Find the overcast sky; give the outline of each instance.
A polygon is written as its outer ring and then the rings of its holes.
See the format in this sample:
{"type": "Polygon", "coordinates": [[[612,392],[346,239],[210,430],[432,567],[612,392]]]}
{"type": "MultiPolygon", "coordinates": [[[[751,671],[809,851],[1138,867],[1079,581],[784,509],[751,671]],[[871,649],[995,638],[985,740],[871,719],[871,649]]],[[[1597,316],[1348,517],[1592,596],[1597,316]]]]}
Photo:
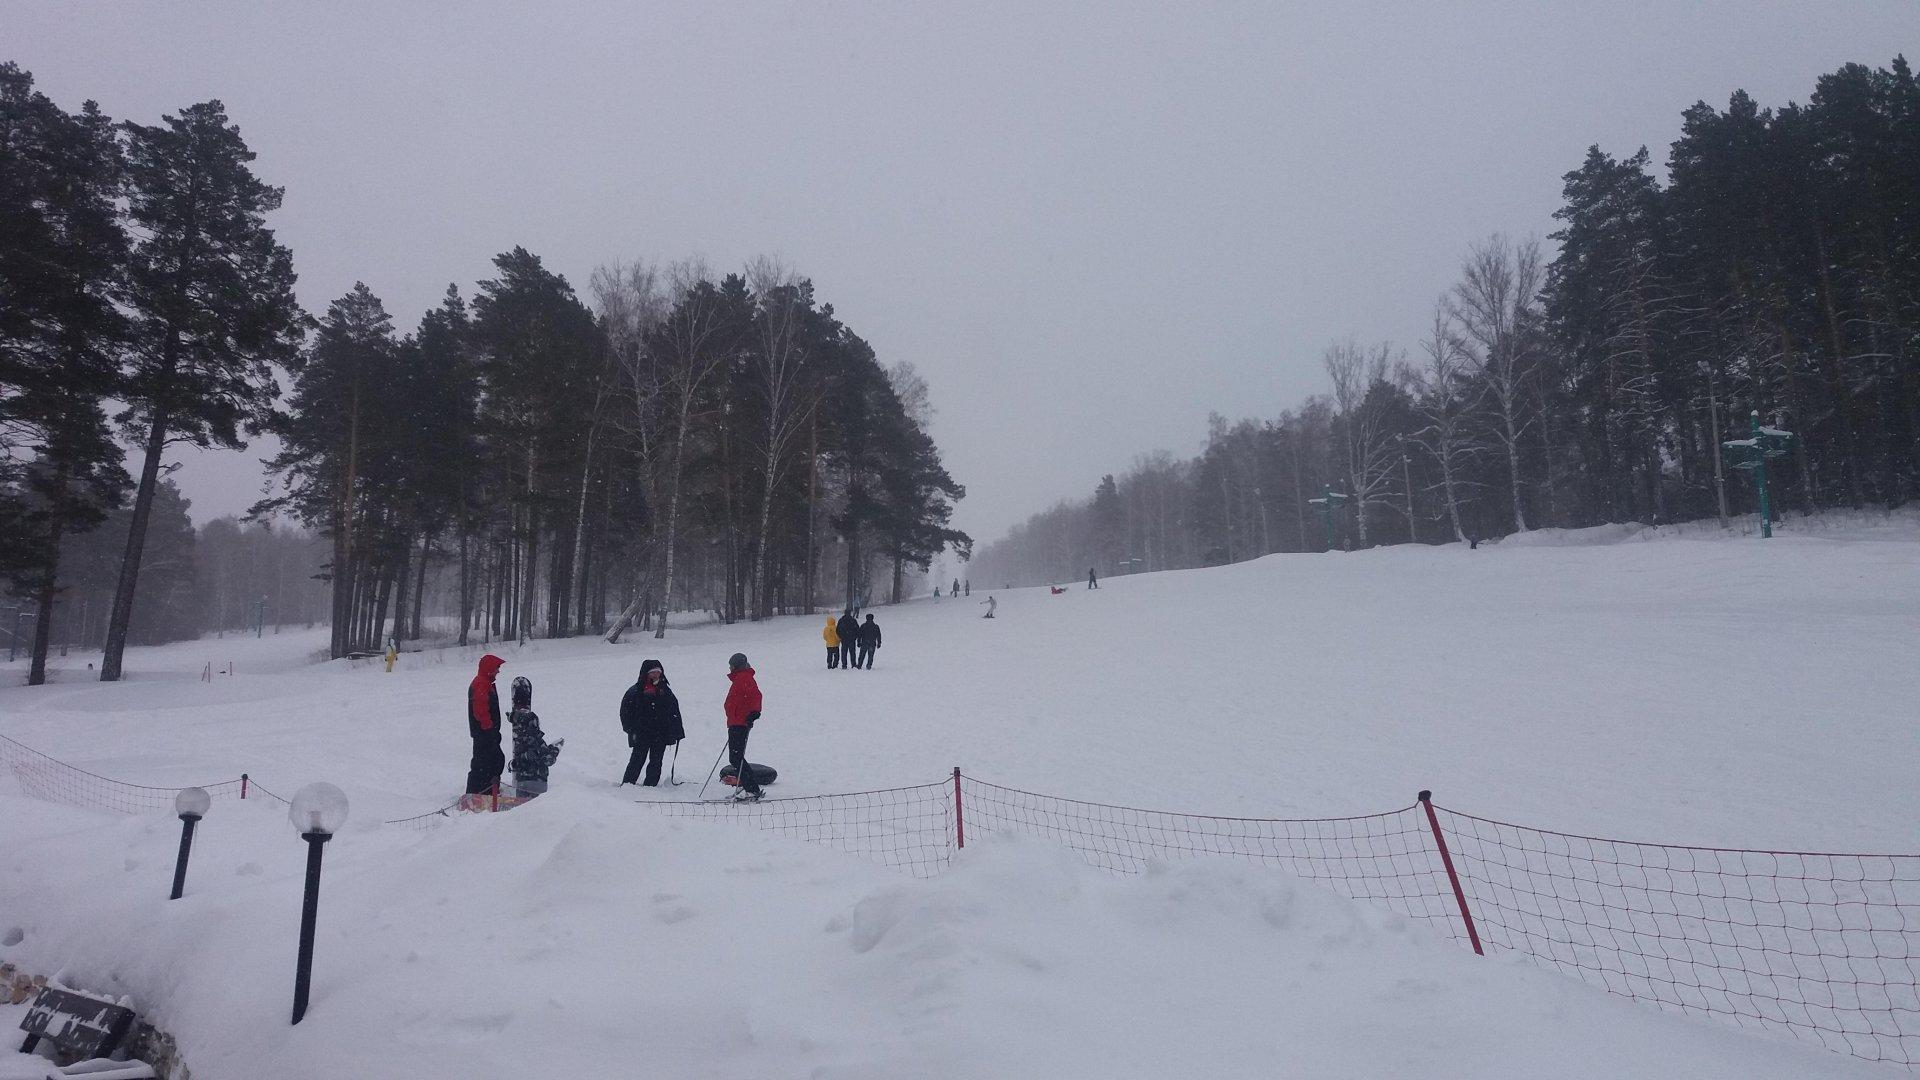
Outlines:
{"type": "MultiPolygon", "coordinates": [[[[273,226],[294,253],[302,302],[315,312],[363,279],[406,328],[454,281],[468,293],[498,252],[523,244],[580,288],[603,261],[702,255],[719,269],[771,252],[801,270],[886,362],[913,361],[932,385],[936,439],[969,494],[955,521],[983,541],[1156,447],[1188,456],[1202,444],[1207,413],[1267,417],[1324,388],[1318,355],[1336,337],[1413,343],[1471,242],[1495,232],[1547,234],[1561,181],[1591,143],[1623,155],[1646,143],[1662,161],[1683,107],[1745,88],[1766,106],[1807,98],[1816,76],[1850,60],[1880,66],[1920,45],[1920,7],[1913,0],[1788,2],[1057,4],[264,3],[125,4],[0,2],[0,56],[29,68],[43,91],[70,108],[91,96],[113,116],[149,122],[188,103],[219,97],[258,156],[257,173],[288,193],[273,226]]],[[[242,510],[262,488],[259,445],[245,453],[178,454],[196,520],[242,510]]]]}

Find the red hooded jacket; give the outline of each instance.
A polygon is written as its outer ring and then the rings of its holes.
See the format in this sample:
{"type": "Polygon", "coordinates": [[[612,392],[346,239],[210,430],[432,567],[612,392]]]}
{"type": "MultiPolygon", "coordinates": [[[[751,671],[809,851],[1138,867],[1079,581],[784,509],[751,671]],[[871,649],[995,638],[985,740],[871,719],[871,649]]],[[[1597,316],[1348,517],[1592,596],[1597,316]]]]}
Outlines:
{"type": "Polygon", "coordinates": [[[731,685],[724,702],[724,706],[728,727],[743,727],[749,724],[749,716],[760,712],[762,708],[762,696],[756,682],[754,669],[747,667],[728,673],[731,685]]]}
{"type": "Polygon", "coordinates": [[[500,740],[501,716],[498,695],[493,682],[504,660],[494,654],[486,654],[479,661],[477,674],[469,686],[467,710],[471,737],[476,739],[489,736],[496,742],[500,740]]]}

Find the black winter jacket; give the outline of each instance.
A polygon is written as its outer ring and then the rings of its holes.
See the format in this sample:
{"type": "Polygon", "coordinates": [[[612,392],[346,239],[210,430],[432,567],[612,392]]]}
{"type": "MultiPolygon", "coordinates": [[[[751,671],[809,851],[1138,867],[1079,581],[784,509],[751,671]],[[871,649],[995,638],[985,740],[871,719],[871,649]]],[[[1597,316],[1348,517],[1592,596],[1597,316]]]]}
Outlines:
{"type": "Polygon", "coordinates": [[[667,680],[663,677],[650,694],[643,684],[636,683],[625,692],[620,708],[621,727],[640,745],[670,744],[683,740],[685,735],[680,708],[667,680]]]}
{"type": "Polygon", "coordinates": [[[852,615],[848,614],[843,616],[838,620],[837,629],[842,646],[851,646],[857,644],[860,639],[860,623],[852,615]]]}
{"type": "Polygon", "coordinates": [[[859,642],[864,646],[877,648],[882,644],[881,632],[877,622],[869,621],[860,625],[859,642]]]}

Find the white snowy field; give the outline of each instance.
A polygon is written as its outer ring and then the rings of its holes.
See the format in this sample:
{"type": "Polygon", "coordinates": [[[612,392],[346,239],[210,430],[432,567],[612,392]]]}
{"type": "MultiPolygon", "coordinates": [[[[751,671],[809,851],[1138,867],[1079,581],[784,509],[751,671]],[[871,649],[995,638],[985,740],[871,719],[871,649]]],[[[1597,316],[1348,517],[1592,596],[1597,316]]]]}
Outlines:
{"type": "Polygon", "coordinates": [[[548,736],[567,738],[549,796],[508,814],[469,816],[421,833],[378,824],[443,804],[459,790],[468,749],[461,701],[479,648],[408,655],[391,675],[375,664],[310,663],[320,632],[187,643],[130,653],[127,682],[96,684],[76,653],[53,685],[0,688],[0,733],[99,774],[154,785],[213,782],[245,772],[281,795],[321,778],[349,792],[354,819],[329,848],[312,1013],[298,1029],[286,1026],[304,847],[272,803],[218,803],[201,829],[186,899],[166,902],[178,824],[77,810],[27,799],[0,773],[0,941],[0,957],[132,997],[180,1038],[196,1077],[602,1076],[703,1071],[746,1076],[1168,1076],[1230,1070],[1282,1076],[1889,1076],[1901,1071],[1642,1007],[1509,957],[1482,960],[1409,921],[1256,866],[1183,864],[1112,878],[1043,842],[1000,836],[971,842],[948,875],[917,882],[843,854],[726,823],[663,820],[614,787],[626,750],[614,712],[642,657],[661,657],[689,718],[673,798],[691,798],[720,745],[726,655],[751,656],[768,704],[751,755],[781,768],[776,798],[935,781],[954,767],[999,784],[1104,802],[1247,816],[1333,816],[1398,808],[1424,787],[1456,810],[1574,832],[1680,844],[1920,852],[1911,801],[1920,751],[1913,642],[1920,627],[1920,538],[1903,529],[1839,530],[1817,537],[1636,541],[1628,534],[1540,537],[1529,543],[1270,558],[1227,568],[1110,579],[1097,591],[1008,590],[991,622],[974,597],[874,609],[887,637],[874,672],[826,671],[817,618],[698,629],[611,646],[589,640],[505,647],[501,683],[528,675],[548,736]],[[203,665],[237,671],[201,683],[203,665]]]}

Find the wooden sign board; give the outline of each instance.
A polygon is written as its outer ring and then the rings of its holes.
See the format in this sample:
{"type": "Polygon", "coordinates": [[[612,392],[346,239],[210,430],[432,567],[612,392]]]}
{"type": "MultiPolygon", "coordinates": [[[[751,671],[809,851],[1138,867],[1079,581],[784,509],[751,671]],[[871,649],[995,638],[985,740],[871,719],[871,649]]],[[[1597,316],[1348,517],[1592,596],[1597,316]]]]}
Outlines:
{"type": "Polygon", "coordinates": [[[28,1033],[28,1045],[43,1037],[82,1060],[105,1056],[113,1052],[132,1029],[136,1013],[107,1000],[51,986],[42,988],[19,1027],[28,1033]]]}

